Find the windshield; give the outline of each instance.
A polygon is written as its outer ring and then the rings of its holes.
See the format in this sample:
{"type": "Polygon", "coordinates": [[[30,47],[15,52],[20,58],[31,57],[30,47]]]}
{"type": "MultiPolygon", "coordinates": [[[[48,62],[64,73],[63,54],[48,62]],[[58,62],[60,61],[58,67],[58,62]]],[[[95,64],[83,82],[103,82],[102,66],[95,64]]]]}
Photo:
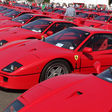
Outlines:
{"type": "Polygon", "coordinates": [[[89,9],[85,9],[82,11],[89,11],[89,9]]]}
{"type": "Polygon", "coordinates": [[[13,9],[8,9],[3,11],[0,13],[5,13],[5,14],[10,12],[15,10],[13,9]]]}
{"type": "Polygon", "coordinates": [[[42,33],[51,23],[52,25],[52,21],[43,20],[39,19],[41,20],[36,20],[30,23],[23,26],[22,28],[25,29],[30,30],[35,32],[39,32],[42,33]]]}
{"type": "Polygon", "coordinates": [[[99,16],[94,19],[94,20],[107,21],[108,21],[109,17],[110,16],[99,16]]]}
{"type": "Polygon", "coordinates": [[[6,14],[3,16],[8,16],[9,17],[14,18],[19,14],[22,12],[18,11],[13,11],[11,12],[6,14]]]}
{"type": "Polygon", "coordinates": [[[112,83],[112,67],[109,68],[103,72],[96,76],[108,82],[112,83]]]}
{"type": "Polygon", "coordinates": [[[24,105],[18,100],[16,100],[10,104],[3,112],[18,112],[20,109],[24,107],[24,105]]]}
{"type": "Polygon", "coordinates": [[[34,9],[39,10],[42,9],[40,8],[42,7],[38,7],[34,9]]]}
{"type": "Polygon", "coordinates": [[[22,15],[16,18],[15,18],[11,20],[13,21],[25,24],[25,23],[33,17],[32,15],[28,15],[24,14],[25,15],[22,15]]]}
{"type": "Polygon", "coordinates": [[[59,13],[60,14],[64,12],[64,10],[58,10],[56,11],[55,12],[55,13],[59,13]]]}
{"type": "Polygon", "coordinates": [[[108,13],[108,11],[101,11],[101,13],[108,13]]]}
{"type": "Polygon", "coordinates": [[[77,17],[86,18],[88,17],[88,14],[86,13],[81,13],[77,15],[77,17]]]}
{"type": "Polygon", "coordinates": [[[0,7],[0,11],[3,11],[9,8],[6,8],[2,7],[1,9],[0,7]]]}
{"type": "Polygon", "coordinates": [[[48,9],[47,12],[52,12],[54,10],[52,9],[48,9]]]}
{"type": "Polygon", "coordinates": [[[67,28],[67,29],[61,31],[57,33],[46,38],[45,41],[46,42],[54,45],[60,47],[73,50],[89,35],[89,33],[81,30],[71,28],[67,28]]]}

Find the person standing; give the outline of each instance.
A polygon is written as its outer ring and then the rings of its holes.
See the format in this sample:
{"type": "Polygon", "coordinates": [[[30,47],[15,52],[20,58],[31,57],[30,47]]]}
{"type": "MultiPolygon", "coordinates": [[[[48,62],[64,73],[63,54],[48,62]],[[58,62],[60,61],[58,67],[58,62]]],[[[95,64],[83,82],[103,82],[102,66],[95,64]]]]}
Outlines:
{"type": "Polygon", "coordinates": [[[44,1],[42,4],[42,11],[44,11],[46,7],[46,5],[44,1]]]}
{"type": "Polygon", "coordinates": [[[73,5],[74,4],[70,3],[68,8],[66,10],[65,14],[63,15],[68,16],[70,17],[66,17],[68,18],[65,20],[72,21],[73,21],[73,17],[77,16],[76,15],[76,12],[74,7],[73,9],[73,5]]]}

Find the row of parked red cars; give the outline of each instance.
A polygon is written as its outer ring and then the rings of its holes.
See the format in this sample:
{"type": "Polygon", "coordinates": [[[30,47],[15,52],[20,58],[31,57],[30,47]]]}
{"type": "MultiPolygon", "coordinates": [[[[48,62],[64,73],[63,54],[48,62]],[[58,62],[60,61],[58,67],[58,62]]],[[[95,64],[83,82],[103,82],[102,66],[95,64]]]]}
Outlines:
{"type": "Polygon", "coordinates": [[[112,92],[111,90],[112,86],[112,60],[112,47],[111,14],[106,14],[100,15],[101,11],[98,13],[90,11],[85,11],[81,9],[79,14],[78,9],[76,9],[77,15],[73,20],[73,22],[65,20],[68,18],[64,16],[65,9],[61,8],[51,9],[46,9],[46,11],[41,11],[41,7],[35,7],[31,9],[27,7],[16,6],[10,7],[1,5],[0,8],[0,66],[0,86],[4,88],[11,89],[29,89],[12,102],[3,112],[29,112],[34,111],[45,112],[76,112],[112,112],[112,106],[111,108],[112,98],[111,96],[112,92]]]}

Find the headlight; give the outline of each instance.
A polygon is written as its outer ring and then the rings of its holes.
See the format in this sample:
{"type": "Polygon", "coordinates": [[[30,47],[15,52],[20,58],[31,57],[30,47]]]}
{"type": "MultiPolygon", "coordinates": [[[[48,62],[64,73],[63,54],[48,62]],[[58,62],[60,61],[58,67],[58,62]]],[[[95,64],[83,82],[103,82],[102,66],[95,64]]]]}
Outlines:
{"type": "Polygon", "coordinates": [[[3,40],[0,41],[0,46],[1,46],[7,43],[9,41],[3,40]]]}
{"type": "Polygon", "coordinates": [[[9,105],[3,112],[17,112],[22,108],[25,106],[25,105],[18,100],[17,99],[9,105]]]}
{"type": "Polygon", "coordinates": [[[22,66],[21,64],[15,61],[16,62],[14,62],[2,69],[2,71],[4,71],[10,73],[14,72],[15,71],[22,66]]]}

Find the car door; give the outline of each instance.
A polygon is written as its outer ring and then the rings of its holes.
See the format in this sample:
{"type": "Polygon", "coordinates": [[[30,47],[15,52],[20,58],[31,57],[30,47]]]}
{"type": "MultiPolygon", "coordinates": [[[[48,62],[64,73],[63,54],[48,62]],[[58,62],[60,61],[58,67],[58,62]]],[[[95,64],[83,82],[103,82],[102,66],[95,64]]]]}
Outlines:
{"type": "Polygon", "coordinates": [[[86,42],[79,50],[79,51],[81,58],[80,68],[80,72],[95,72],[94,66],[93,68],[95,62],[98,61],[101,63],[101,71],[102,71],[111,66],[112,64],[112,35],[110,34],[97,34],[92,36],[91,35],[91,39],[90,37],[86,42]],[[94,50],[90,53],[83,53],[83,51],[85,47],[93,48],[91,49],[94,50]]]}

